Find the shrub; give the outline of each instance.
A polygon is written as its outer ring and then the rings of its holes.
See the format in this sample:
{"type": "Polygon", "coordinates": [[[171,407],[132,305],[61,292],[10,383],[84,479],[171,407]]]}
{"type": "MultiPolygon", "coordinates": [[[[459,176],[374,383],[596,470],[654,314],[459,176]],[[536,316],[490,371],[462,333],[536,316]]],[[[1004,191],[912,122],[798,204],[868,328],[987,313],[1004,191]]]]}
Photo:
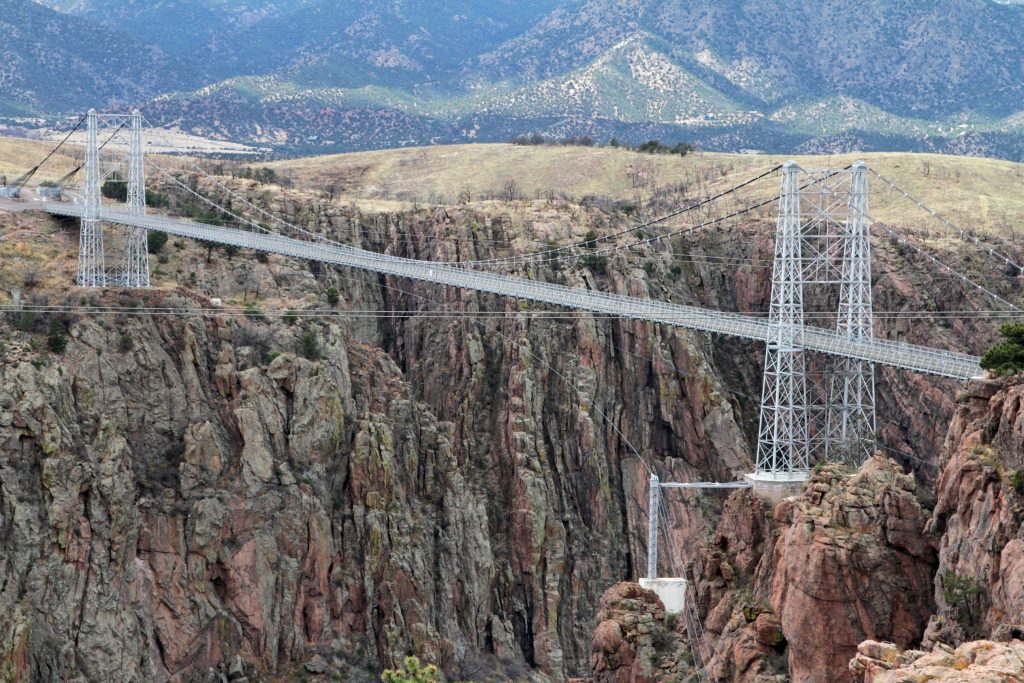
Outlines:
{"type": "Polygon", "coordinates": [[[591,229],[584,236],[585,243],[582,245],[588,248],[596,248],[597,244],[598,235],[595,230],[591,229]]]}
{"type": "Polygon", "coordinates": [[[423,665],[417,657],[410,656],[405,658],[402,669],[389,669],[384,671],[381,676],[382,683],[436,683],[440,681],[439,671],[436,666],[429,664],[423,665]]]}
{"type": "Polygon", "coordinates": [[[581,258],[580,262],[585,267],[589,269],[596,275],[602,275],[606,274],[607,270],[608,257],[604,255],[594,254],[590,254],[581,258]]]}
{"type": "Polygon", "coordinates": [[[1011,476],[1011,485],[1016,492],[1021,495],[1024,495],[1024,470],[1015,470],[1011,476]]]}
{"type": "Polygon", "coordinates": [[[103,183],[100,189],[102,196],[111,199],[123,202],[127,201],[127,196],[128,192],[126,183],[118,178],[115,172],[110,179],[103,183]]]}
{"type": "Polygon", "coordinates": [[[118,347],[120,352],[124,353],[128,352],[132,350],[132,341],[130,335],[122,331],[119,338],[119,343],[118,347]]]}
{"type": "Polygon", "coordinates": [[[22,311],[18,319],[17,326],[19,330],[26,332],[33,330],[35,328],[36,320],[36,315],[34,311],[22,311]]]}
{"type": "Polygon", "coordinates": [[[50,321],[47,339],[47,346],[49,350],[55,353],[62,353],[66,348],[68,340],[67,330],[63,324],[59,319],[54,318],[50,321]]]}
{"type": "Polygon", "coordinates": [[[545,144],[546,140],[542,134],[538,132],[534,132],[532,133],[518,136],[512,139],[512,143],[516,145],[536,146],[545,144]]]}
{"type": "Polygon", "coordinates": [[[247,304],[244,309],[245,316],[251,320],[258,321],[262,321],[266,319],[262,311],[254,304],[247,304]]]}
{"type": "Polygon", "coordinates": [[[335,306],[339,303],[340,299],[340,294],[339,290],[335,287],[330,287],[327,291],[327,301],[331,306],[335,306]]]}
{"type": "Polygon", "coordinates": [[[289,325],[293,325],[298,319],[298,315],[296,311],[292,310],[288,310],[282,317],[284,322],[289,325]]]}
{"type": "Polygon", "coordinates": [[[671,147],[662,143],[658,140],[651,140],[642,144],[636,148],[638,152],[652,154],[677,154],[684,156],[696,149],[693,145],[686,143],[679,143],[671,147]]]}
{"type": "Polygon", "coordinates": [[[321,347],[315,330],[311,328],[305,331],[301,337],[299,343],[299,354],[309,360],[318,360],[321,356],[321,347]]]}
{"type": "Polygon", "coordinates": [[[161,231],[152,230],[147,233],[147,248],[149,253],[154,254],[158,254],[166,244],[168,240],[168,235],[161,231]]]}
{"type": "Polygon", "coordinates": [[[160,208],[170,207],[170,200],[168,196],[157,191],[146,189],[145,193],[146,197],[146,204],[151,207],[160,208]]]}
{"type": "Polygon", "coordinates": [[[948,569],[942,576],[943,596],[947,604],[959,612],[963,622],[972,623],[974,616],[972,606],[974,597],[985,591],[972,577],[961,576],[948,569]]]}

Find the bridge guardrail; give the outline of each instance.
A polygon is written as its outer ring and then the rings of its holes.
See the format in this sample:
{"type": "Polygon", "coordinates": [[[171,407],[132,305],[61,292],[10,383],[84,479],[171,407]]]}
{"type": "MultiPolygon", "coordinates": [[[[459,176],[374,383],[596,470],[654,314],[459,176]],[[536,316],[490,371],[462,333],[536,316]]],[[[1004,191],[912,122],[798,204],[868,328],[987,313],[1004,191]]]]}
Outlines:
{"type": "MultiPolygon", "coordinates": [[[[769,339],[770,325],[765,319],[683,305],[540,282],[362,250],[355,247],[299,240],[279,235],[269,235],[153,215],[141,216],[102,208],[99,216],[102,221],[161,231],[180,236],[217,242],[236,246],[442,284],[595,312],[622,316],[765,342],[769,339]]],[[[807,349],[957,379],[967,379],[980,374],[979,359],[974,356],[887,340],[853,340],[822,328],[804,327],[802,346],[807,349]]],[[[46,202],[41,207],[51,214],[77,217],[84,209],[78,205],[46,202]]]]}

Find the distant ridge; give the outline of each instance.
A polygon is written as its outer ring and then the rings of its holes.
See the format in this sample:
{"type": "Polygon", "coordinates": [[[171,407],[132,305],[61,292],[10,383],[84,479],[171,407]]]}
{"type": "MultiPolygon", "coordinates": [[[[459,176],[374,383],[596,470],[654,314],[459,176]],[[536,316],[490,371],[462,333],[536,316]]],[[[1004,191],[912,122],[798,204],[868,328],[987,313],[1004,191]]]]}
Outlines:
{"type": "Polygon", "coordinates": [[[279,3],[262,0],[46,0],[51,6],[77,16],[57,15],[25,0],[14,0],[23,26],[65,21],[60,33],[82,37],[54,45],[46,31],[16,32],[16,54],[65,55],[72,45],[83,45],[89,76],[74,80],[79,92],[62,93],[61,57],[47,58],[33,77],[0,82],[0,114],[54,113],[79,108],[84,101],[143,103],[153,120],[205,135],[271,145],[288,154],[472,141],[500,141],[535,130],[553,137],[588,134],[598,139],[692,141],[712,150],[817,151],[860,149],[950,152],[1024,158],[1024,4],[992,0],[902,1],[781,0],[768,4],[751,0],[640,0],[629,4],[611,0],[442,1],[426,5],[410,0],[291,0],[279,3]],[[133,70],[120,55],[89,52],[113,40],[146,56],[133,70]],[[118,40],[107,24],[132,31],[137,42],[118,40]],[[139,84],[125,80],[133,71],[143,76],[139,84]]]}

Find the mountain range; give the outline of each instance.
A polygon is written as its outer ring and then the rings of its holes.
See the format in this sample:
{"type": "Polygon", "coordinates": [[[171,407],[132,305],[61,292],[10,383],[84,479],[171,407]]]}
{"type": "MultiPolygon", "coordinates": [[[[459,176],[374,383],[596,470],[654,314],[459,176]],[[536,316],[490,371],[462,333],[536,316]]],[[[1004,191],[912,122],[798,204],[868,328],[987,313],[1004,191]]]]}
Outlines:
{"type": "Polygon", "coordinates": [[[503,140],[532,130],[554,137],[586,134],[598,139],[693,141],[707,149],[772,151],[923,150],[1024,158],[1024,4],[991,0],[867,0],[858,4],[836,0],[445,0],[429,4],[404,0],[284,0],[43,0],[9,0],[0,24],[5,40],[0,53],[8,67],[0,72],[0,115],[23,117],[67,113],[88,106],[143,106],[150,120],[206,136],[271,145],[283,153],[361,149],[444,142],[503,140]]]}

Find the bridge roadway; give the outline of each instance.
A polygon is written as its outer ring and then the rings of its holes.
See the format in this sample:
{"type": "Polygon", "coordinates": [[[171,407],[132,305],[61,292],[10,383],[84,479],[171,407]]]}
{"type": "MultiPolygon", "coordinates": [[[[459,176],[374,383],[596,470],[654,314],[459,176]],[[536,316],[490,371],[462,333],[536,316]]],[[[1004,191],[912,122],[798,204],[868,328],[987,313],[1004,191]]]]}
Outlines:
{"type": "MultiPolygon", "coordinates": [[[[169,234],[354,268],[592,312],[620,316],[765,342],[769,335],[768,321],[739,314],[575,288],[372,252],[348,246],[299,240],[275,234],[262,234],[155,215],[136,216],[103,207],[99,216],[101,221],[165,232],[169,234]]],[[[920,346],[882,340],[861,341],[849,340],[835,332],[818,328],[804,327],[802,348],[954,379],[969,379],[982,374],[978,357],[920,346]]],[[[53,202],[40,202],[33,205],[55,216],[82,217],[83,205],[53,202]]]]}

